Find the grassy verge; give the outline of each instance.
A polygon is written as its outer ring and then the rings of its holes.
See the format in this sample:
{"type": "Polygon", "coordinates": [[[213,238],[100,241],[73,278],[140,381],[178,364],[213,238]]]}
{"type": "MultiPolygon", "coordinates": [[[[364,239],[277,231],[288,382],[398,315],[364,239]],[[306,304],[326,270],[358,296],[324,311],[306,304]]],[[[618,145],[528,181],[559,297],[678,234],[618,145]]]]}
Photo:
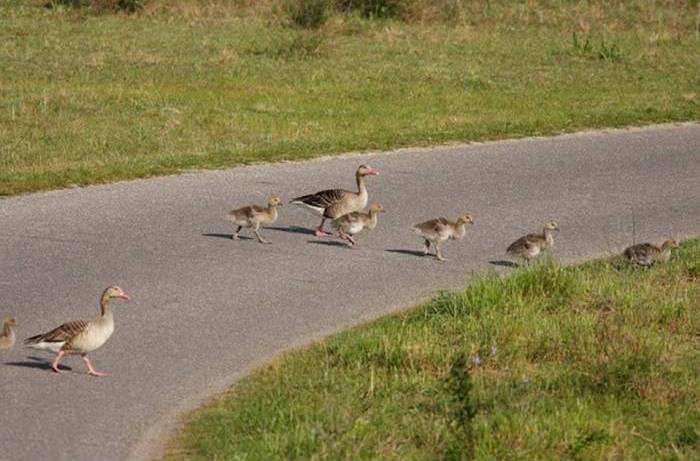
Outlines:
{"type": "Polygon", "coordinates": [[[700,46],[697,1],[572,2],[561,0],[515,2],[496,0],[488,2],[446,1],[451,7],[449,18],[409,21],[368,19],[359,14],[335,14],[316,30],[291,27],[268,12],[245,6],[257,2],[193,1],[153,2],[137,15],[92,14],[81,9],[40,7],[43,2],[8,0],[0,6],[0,195],[176,172],[187,169],[289,159],[353,150],[554,133],[588,128],[698,119],[700,114],[700,46]]]}
{"type": "Polygon", "coordinates": [[[487,277],[473,282],[464,290],[445,293],[427,305],[350,330],[301,351],[290,353],[249,377],[217,401],[190,417],[182,434],[171,445],[167,460],[286,460],[297,459],[408,460],[461,459],[556,460],[565,459],[696,460],[700,445],[700,240],[685,242],[667,265],[647,270],[631,267],[617,258],[568,268],[548,264],[517,270],[509,278],[487,277]]]}

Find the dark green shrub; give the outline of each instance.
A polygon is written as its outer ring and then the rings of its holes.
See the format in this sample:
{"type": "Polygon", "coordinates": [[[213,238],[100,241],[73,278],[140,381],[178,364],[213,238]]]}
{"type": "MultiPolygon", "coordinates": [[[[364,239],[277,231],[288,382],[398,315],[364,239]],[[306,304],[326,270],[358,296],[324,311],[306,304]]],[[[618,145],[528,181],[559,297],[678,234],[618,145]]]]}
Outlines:
{"type": "Polygon", "coordinates": [[[147,0],[51,0],[44,5],[48,8],[52,8],[59,5],[77,8],[85,7],[89,7],[94,11],[99,13],[106,12],[120,12],[133,13],[143,9],[147,0]]]}
{"type": "Polygon", "coordinates": [[[119,11],[129,13],[133,13],[140,10],[145,6],[146,0],[90,0],[91,7],[96,11],[100,12],[119,11]]]}
{"type": "Polygon", "coordinates": [[[317,28],[323,25],[328,18],[331,5],[329,0],[287,0],[286,9],[288,16],[295,25],[305,28],[317,28]]]}
{"type": "Polygon", "coordinates": [[[363,16],[369,18],[395,18],[400,16],[406,9],[411,0],[337,0],[336,3],[339,9],[346,11],[358,11],[363,16]]]}

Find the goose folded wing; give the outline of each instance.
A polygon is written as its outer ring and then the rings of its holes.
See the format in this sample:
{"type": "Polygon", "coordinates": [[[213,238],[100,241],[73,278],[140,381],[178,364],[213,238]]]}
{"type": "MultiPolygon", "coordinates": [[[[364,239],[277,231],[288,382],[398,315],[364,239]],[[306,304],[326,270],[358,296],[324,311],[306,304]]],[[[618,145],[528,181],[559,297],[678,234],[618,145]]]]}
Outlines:
{"type": "Polygon", "coordinates": [[[83,320],[77,320],[65,323],[54,329],[46,333],[28,338],[24,341],[28,344],[43,342],[67,342],[85,330],[88,326],[88,322],[83,320]]]}
{"type": "Polygon", "coordinates": [[[292,202],[300,202],[310,206],[321,208],[327,208],[342,200],[348,193],[348,191],[337,189],[330,189],[292,199],[292,202]]]}

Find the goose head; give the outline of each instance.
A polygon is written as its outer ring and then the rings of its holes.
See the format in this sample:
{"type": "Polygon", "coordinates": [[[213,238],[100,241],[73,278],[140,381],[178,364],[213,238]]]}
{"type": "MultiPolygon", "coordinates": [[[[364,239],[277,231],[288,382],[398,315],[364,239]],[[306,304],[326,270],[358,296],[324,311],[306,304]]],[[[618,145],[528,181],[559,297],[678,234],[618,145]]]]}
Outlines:
{"type": "Polygon", "coordinates": [[[673,239],[668,239],[670,240],[666,240],[662,245],[663,250],[664,249],[669,248],[677,248],[679,247],[679,243],[677,240],[673,239]]]}
{"type": "Polygon", "coordinates": [[[356,176],[361,177],[374,175],[378,175],[379,171],[367,165],[360,165],[356,172],[356,176]]]}
{"type": "Polygon", "coordinates": [[[385,212],[385,209],[381,203],[375,202],[377,203],[373,203],[370,207],[368,211],[377,213],[381,212],[385,212]]]}
{"type": "Polygon", "coordinates": [[[15,319],[13,318],[9,317],[4,320],[3,324],[6,328],[9,327],[13,327],[17,326],[17,323],[15,319]]]}
{"type": "Polygon", "coordinates": [[[269,199],[268,204],[268,206],[271,207],[283,206],[282,200],[279,196],[275,195],[274,195],[269,199]]]}
{"type": "Polygon", "coordinates": [[[546,230],[555,231],[559,231],[560,229],[558,223],[554,221],[550,221],[546,223],[545,222],[544,229],[546,230]]]}
{"type": "Polygon", "coordinates": [[[120,287],[116,286],[111,286],[106,288],[103,294],[102,298],[106,300],[107,299],[118,298],[126,300],[130,300],[130,298],[120,287]]]}
{"type": "Polygon", "coordinates": [[[460,224],[473,224],[473,218],[471,214],[465,214],[457,218],[457,223],[460,224]]]}

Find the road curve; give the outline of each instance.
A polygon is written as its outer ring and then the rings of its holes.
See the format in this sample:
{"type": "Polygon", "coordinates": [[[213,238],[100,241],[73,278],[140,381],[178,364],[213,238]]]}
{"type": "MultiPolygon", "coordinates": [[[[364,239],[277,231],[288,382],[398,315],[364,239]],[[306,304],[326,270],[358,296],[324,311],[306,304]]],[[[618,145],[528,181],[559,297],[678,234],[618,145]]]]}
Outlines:
{"type": "Polygon", "coordinates": [[[545,219],[556,219],[561,227],[555,254],[564,262],[616,253],[632,241],[634,224],[636,241],[700,235],[700,124],[687,124],[385,153],[347,156],[307,162],[255,166],[29,195],[0,201],[0,317],[11,313],[18,318],[20,338],[40,333],[68,319],[95,317],[100,291],[109,284],[119,284],[133,297],[130,303],[115,301],[116,332],[107,344],[91,356],[96,369],[114,374],[106,378],[89,378],[79,357],[64,361],[73,371],[59,376],[47,371],[46,356],[20,347],[0,356],[0,460],[140,460],[159,456],[163,443],[179,416],[225,388],[264,359],[344,327],[414,303],[443,288],[459,286],[475,271],[508,270],[489,262],[501,260],[508,243],[525,232],[538,230],[545,219]],[[288,198],[332,186],[353,187],[353,171],[362,162],[381,169],[381,176],[368,178],[371,200],[380,200],[387,210],[375,231],[360,236],[359,249],[351,250],[336,245],[334,239],[319,240],[305,232],[318,222],[301,209],[286,205],[277,224],[262,235],[275,243],[261,246],[253,240],[231,241],[224,213],[235,205],[264,202],[271,192],[288,198]],[[409,228],[412,223],[438,215],[454,216],[467,210],[476,218],[464,241],[443,245],[447,264],[414,255],[420,244],[409,228]]]}

